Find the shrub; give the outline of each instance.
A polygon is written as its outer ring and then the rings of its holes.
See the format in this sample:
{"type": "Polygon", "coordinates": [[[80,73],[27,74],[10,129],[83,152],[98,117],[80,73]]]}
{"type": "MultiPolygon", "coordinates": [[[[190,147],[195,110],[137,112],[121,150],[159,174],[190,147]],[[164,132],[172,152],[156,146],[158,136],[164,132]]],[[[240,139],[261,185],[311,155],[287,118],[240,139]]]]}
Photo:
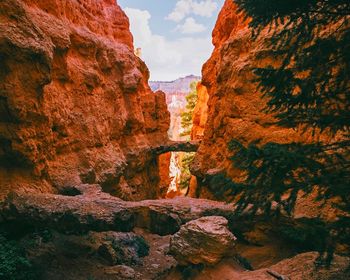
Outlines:
{"type": "Polygon", "coordinates": [[[0,280],[35,280],[40,279],[39,273],[34,267],[31,262],[27,259],[26,254],[24,249],[18,245],[15,241],[10,241],[0,234],[0,280]]]}
{"type": "Polygon", "coordinates": [[[185,153],[182,158],[180,166],[181,170],[180,182],[179,183],[181,189],[185,189],[189,187],[190,181],[192,175],[190,171],[190,166],[195,157],[195,153],[185,153]]]}
{"type": "Polygon", "coordinates": [[[192,120],[194,109],[196,105],[198,99],[197,90],[196,88],[198,83],[199,82],[195,81],[190,84],[190,91],[189,93],[186,97],[187,104],[186,105],[186,109],[181,115],[181,125],[184,130],[181,134],[181,136],[190,136],[193,124],[192,120]]]}

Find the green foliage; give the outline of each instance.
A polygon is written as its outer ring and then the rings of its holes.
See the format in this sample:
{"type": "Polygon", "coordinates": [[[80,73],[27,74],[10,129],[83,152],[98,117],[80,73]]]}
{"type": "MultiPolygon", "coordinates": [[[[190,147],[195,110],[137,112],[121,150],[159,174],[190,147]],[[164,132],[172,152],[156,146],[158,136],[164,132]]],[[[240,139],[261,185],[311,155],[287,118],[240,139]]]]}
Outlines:
{"type": "MultiPolygon", "coordinates": [[[[195,81],[190,84],[190,93],[186,97],[187,104],[186,109],[181,115],[181,125],[184,130],[180,135],[190,137],[193,124],[192,117],[193,119],[193,112],[198,100],[197,87],[198,81],[195,81]]],[[[185,189],[189,187],[191,176],[190,169],[190,165],[194,158],[195,153],[185,153],[180,163],[181,175],[179,180],[179,184],[181,189],[185,189]]]]}
{"type": "Polygon", "coordinates": [[[288,0],[284,1],[272,0],[235,0],[239,6],[252,20],[250,24],[256,37],[264,28],[269,27],[271,37],[270,47],[276,58],[282,62],[280,66],[276,67],[271,65],[264,68],[256,68],[255,71],[260,89],[268,99],[268,104],[266,111],[274,113],[278,119],[277,123],[287,127],[296,127],[300,124],[306,128],[318,129],[322,131],[326,130],[333,133],[340,132],[349,132],[350,124],[350,78],[350,31],[349,27],[350,11],[350,2],[346,0],[335,0],[331,1],[317,0],[308,1],[300,0],[288,0]]]}
{"type": "MultiPolygon", "coordinates": [[[[277,63],[253,69],[256,76],[257,87],[268,104],[264,111],[275,115],[276,125],[310,133],[327,135],[328,140],[324,137],[312,144],[294,143],[283,144],[271,143],[262,144],[258,141],[244,145],[235,139],[229,144],[234,155],[232,159],[234,166],[246,171],[246,180],[240,183],[227,183],[222,189],[240,196],[238,211],[249,210],[255,213],[260,210],[270,213],[272,209],[292,211],[295,204],[297,195],[302,191],[308,194],[317,187],[319,194],[318,199],[327,199],[340,196],[341,201],[337,206],[346,211],[350,212],[350,66],[350,0],[335,0],[331,1],[317,0],[306,1],[302,0],[234,0],[242,11],[251,19],[250,24],[254,39],[258,38],[263,30],[267,30],[269,36],[265,39],[277,63]]],[[[350,237],[348,228],[350,220],[339,216],[339,221],[327,230],[346,234],[349,243],[350,237]]],[[[287,234],[303,239],[299,241],[307,244],[308,238],[303,238],[304,227],[301,231],[287,234]]]]}
{"type": "MultiPolygon", "coordinates": [[[[330,154],[324,150],[325,145],[320,143],[312,144],[292,143],[286,144],[268,143],[263,145],[259,145],[259,141],[252,142],[246,147],[238,141],[232,140],[229,146],[235,155],[231,158],[235,167],[247,171],[247,176],[245,182],[234,185],[231,191],[231,195],[235,195],[244,192],[239,201],[239,210],[242,211],[252,204],[256,205],[250,210],[255,212],[259,210],[270,211],[272,206],[271,202],[274,201],[278,203],[278,207],[284,207],[282,208],[290,214],[293,209],[297,195],[300,190],[308,193],[312,191],[314,186],[318,186],[319,192],[319,199],[335,196],[340,196],[346,199],[348,194],[348,181],[344,180],[349,175],[347,169],[339,168],[339,164],[346,163],[346,160],[341,153],[334,150],[330,154]],[[290,194],[286,197],[282,198],[286,193],[290,194]]],[[[329,147],[333,149],[335,144],[330,144],[329,147]]]]}
{"type": "Polygon", "coordinates": [[[15,241],[11,241],[7,240],[4,236],[0,235],[0,280],[33,280],[40,279],[38,272],[27,258],[24,249],[19,246],[15,241]]]}
{"type": "Polygon", "coordinates": [[[252,19],[250,24],[256,38],[264,28],[269,27],[271,36],[270,47],[276,58],[282,62],[277,68],[271,65],[264,68],[256,68],[258,87],[268,101],[266,111],[275,115],[278,125],[299,129],[324,132],[331,136],[336,134],[342,136],[327,142],[319,142],[309,145],[298,143],[282,144],[268,143],[259,148],[257,141],[245,147],[237,141],[232,140],[231,147],[234,152],[234,165],[249,172],[244,186],[248,188],[248,200],[252,200],[251,192],[255,192],[255,200],[261,193],[264,197],[256,201],[275,199],[280,203],[280,195],[290,189],[290,201],[295,200],[295,195],[299,190],[310,191],[313,186],[319,186],[323,197],[341,196],[344,208],[349,208],[350,193],[349,189],[350,177],[350,140],[349,136],[350,120],[350,33],[349,25],[350,11],[350,2],[343,0],[326,1],[316,0],[309,1],[295,0],[278,1],[250,0],[235,0],[240,8],[252,19]]]}
{"type": "Polygon", "coordinates": [[[195,107],[198,99],[197,91],[196,87],[197,87],[198,82],[195,81],[191,83],[190,88],[190,93],[186,96],[187,106],[186,104],[186,109],[181,115],[181,125],[184,130],[185,131],[181,133],[181,136],[188,136],[191,134],[192,126],[192,118],[194,110],[195,107]]]}
{"type": "Polygon", "coordinates": [[[185,153],[181,161],[180,167],[181,169],[181,173],[180,180],[179,184],[181,189],[185,189],[189,187],[190,181],[192,175],[190,171],[190,166],[195,156],[195,153],[185,153]]]}

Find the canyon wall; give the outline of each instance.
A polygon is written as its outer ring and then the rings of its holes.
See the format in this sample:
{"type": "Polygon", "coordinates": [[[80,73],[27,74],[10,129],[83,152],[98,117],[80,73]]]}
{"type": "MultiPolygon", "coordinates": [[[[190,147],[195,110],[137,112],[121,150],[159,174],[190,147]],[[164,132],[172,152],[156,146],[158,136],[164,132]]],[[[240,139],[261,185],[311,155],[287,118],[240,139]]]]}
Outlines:
{"type": "MultiPolygon", "coordinates": [[[[273,116],[263,112],[266,103],[254,82],[255,77],[252,70],[256,67],[265,67],[269,65],[277,66],[280,62],[273,54],[268,42],[270,36],[267,30],[263,30],[259,37],[253,41],[251,31],[248,27],[249,19],[245,20],[244,15],[238,12],[236,4],[231,0],[226,0],[218,18],[213,34],[213,43],[215,47],[210,59],[205,63],[202,69],[202,87],[206,88],[209,96],[207,111],[201,102],[198,102],[194,117],[194,127],[192,132],[195,134],[203,129],[203,125],[197,124],[200,118],[207,119],[201,144],[191,167],[191,171],[197,178],[191,180],[190,196],[217,199],[223,199],[214,195],[218,187],[210,184],[210,178],[221,173],[237,182],[244,180],[246,174],[233,166],[230,158],[235,156],[227,146],[232,139],[236,139],[245,144],[261,139],[261,144],[271,142],[282,143],[299,142],[308,143],[320,140],[328,140],[327,135],[314,135],[310,133],[301,133],[293,129],[289,129],[275,125],[273,116]]],[[[338,214],[345,215],[339,209],[335,208],[333,204],[337,199],[316,200],[317,196],[316,188],[310,195],[304,196],[300,191],[294,210],[294,217],[322,217],[328,220],[334,220],[338,214]]]]}
{"type": "Polygon", "coordinates": [[[192,120],[193,126],[191,132],[191,140],[200,140],[204,137],[205,126],[207,122],[208,116],[208,101],[209,97],[207,89],[200,81],[197,85],[197,93],[198,99],[195,107],[193,113],[192,120]]]}
{"type": "MultiPolygon", "coordinates": [[[[252,67],[259,67],[278,63],[272,55],[266,43],[267,33],[263,32],[257,40],[253,41],[247,22],[242,14],[238,13],[236,4],[231,0],[226,0],[213,32],[213,43],[215,48],[210,58],[204,65],[202,71],[202,86],[206,87],[209,95],[208,110],[195,109],[200,113],[195,119],[202,117],[207,118],[203,139],[192,166],[192,171],[200,180],[204,180],[207,176],[222,173],[237,181],[241,179],[243,175],[241,171],[232,167],[232,162],[229,158],[233,155],[228,148],[228,143],[234,138],[246,144],[254,140],[261,139],[263,144],[270,141],[284,143],[303,139],[293,130],[272,125],[273,117],[262,112],[265,104],[253,81],[254,77],[252,71],[252,67]]],[[[196,121],[194,125],[194,133],[202,128],[196,121]]],[[[202,190],[203,195],[208,197],[207,191],[202,190]]],[[[197,107],[201,107],[202,103],[198,103],[197,107]]]]}
{"type": "Polygon", "coordinates": [[[159,179],[157,161],[151,152],[151,147],[161,144],[168,140],[169,114],[167,110],[164,93],[160,92],[153,93],[148,85],[149,72],[144,62],[134,55],[133,40],[130,32],[128,19],[115,0],[74,0],[70,1],[58,0],[1,0],[0,6],[0,198],[10,191],[19,188],[47,192],[56,192],[66,187],[87,183],[100,183],[104,190],[126,199],[136,200],[156,197],[159,179]]]}

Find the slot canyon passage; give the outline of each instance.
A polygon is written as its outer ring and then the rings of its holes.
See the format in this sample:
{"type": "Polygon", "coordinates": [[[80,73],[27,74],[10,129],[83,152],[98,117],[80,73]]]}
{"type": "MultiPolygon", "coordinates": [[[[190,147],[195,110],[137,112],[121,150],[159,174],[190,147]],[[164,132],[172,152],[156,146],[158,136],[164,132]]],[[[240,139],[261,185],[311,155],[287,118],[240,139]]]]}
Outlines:
{"type": "MultiPolygon", "coordinates": [[[[173,32],[188,34],[190,28],[201,33],[203,24],[196,23],[196,16],[206,19],[208,8],[219,12],[212,35],[213,51],[203,66],[201,76],[187,75],[171,82],[150,81],[150,72],[130,30],[130,8],[123,9],[119,0],[0,0],[0,280],[30,280],[187,279],[293,280],[350,279],[349,244],[349,120],[350,4],[346,1],[286,1],[281,6],[274,0],[237,0],[213,1],[190,0],[170,1],[175,8],[166,20],[180,22],[173,32]],[[316,99],[326,92],[328,98],[316,99]]],[[[150,34],[158,43],[165,43],[158,35],[150,34]]]]}

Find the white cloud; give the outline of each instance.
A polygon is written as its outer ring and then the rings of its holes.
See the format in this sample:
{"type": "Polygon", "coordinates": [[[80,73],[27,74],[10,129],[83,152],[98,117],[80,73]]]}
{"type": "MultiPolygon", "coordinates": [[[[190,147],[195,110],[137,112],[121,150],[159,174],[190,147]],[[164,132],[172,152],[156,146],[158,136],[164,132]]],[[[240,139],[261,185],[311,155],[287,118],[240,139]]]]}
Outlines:
{"type": "Polygon", "coordinates": [[[138,40],[143,41],[147,41],[151,38],[152,34],[149,24],[149,20],[151,19],[151,14],[146,10],[142,10],[130,8],[126,7],[128,8],[125,8],[125,12],[128,16],[130,21],[130,28],[133,35],[137,37],[138,40]]]}
{"type": "Polygon", "coordinates": [[[173,11],[165,18],[171,20],[178,22],[185,18],[185,16],[186,16],[191,13],[192,9],[192,4],[193,4],[192,0],[181,0],[177,2],[175,7],[173,11]]]}
{"type": "Polygon", "coordinates": [[[176,22],[179,22],[185,18],[188,15],[192,14],[204,17],[211,17],[218,7],[218,4],[213,0],[196,1],[194,0],[179,0],[176,4],[174,10],[165,18],[176,22]]]}
{"type": "Polygon", "coordinates": [[[142,58],[146,63],[150,70],[151,74],[151,80],[173,80],[184,75],[193,74],[199,75],[203,64],[208,58],[213,48],[210,35],[203,38],[197,38],[187,37],[170,40],[162,36],[152,33],[149,23],[151,16],[149,12],[131,8],[126,8],[124,9],[130,20],[131,31],[134,37],[134,46],[142,48],[142,58]]]}
{"type": "Polygon", "coordinates": [[[208,1],[202,1],[198,2],[194,1],[192,5],[193,7],[193,13],[200,16],[205,17],[211,17],[218,7],[218,4],[211,0],[206,0],[208,1]]]}
{"type": "Polygon", "coordinates": [[[191,17],[190,17],[185,20],[184,24],[178,25],[177,24],[176,30],[178,30],[182,33],[185,34],[189,34],[198,33],[202,32],[206,30],[206,28],[204,25],[197,23],[195,19],[191,17]]]}

